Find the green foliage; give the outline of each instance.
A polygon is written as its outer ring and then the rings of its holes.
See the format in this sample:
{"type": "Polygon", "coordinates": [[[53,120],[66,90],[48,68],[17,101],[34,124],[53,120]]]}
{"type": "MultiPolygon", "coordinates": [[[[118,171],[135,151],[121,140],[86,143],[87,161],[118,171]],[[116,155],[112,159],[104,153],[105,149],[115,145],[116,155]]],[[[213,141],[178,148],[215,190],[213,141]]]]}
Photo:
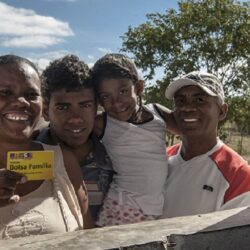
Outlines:
{"type": "Polygon", "coordinates": [[[228,120],[235,123],[237,126],[237,128],[241,135],[246,135],[244,134],[250,135],[250,101],[249,97],[245,97],[247,96],[243,97],[236,97],[232,98],[228,101],[229,105],[229,107],[228,120]]]}
{"type": "Polygon", "coordinates": [[[218,134],[220,138],[223,142],[228,143],[229,141],[229,136],[230,138],[229,133],[227,130],[224,126],[221,126],[218,131],[218,134]]]}
{"type": "Polygon", "coordinates": [[[146,79],[153,79],[156,67],[164,67],[165,77],[149,87],[147,89],[144,97],[147,102],[158,102],[165,105],[168,104],[164,96],[165,88],[173,78],[185,73],[195,70],[205,70],[215,74],[223,81],[225,88],[225,92],[231,105],[232,111],[229,116],[232,121],[237,113],[236,106],[239,106],[240,98],[236,102],[232,100],[233,96],[240,96],[244,102],[249,96],[250,70],[250,18],[249,20],[250,6],[248,1],[243,3],[233,0],[188,0],[179,2],[179,10],[169,9],[164,14],[156,13],[148,14],[146,22],[134,28],[130,27],[123,37],[123,46],[122,51],[132,53],[138,67],[147,72],[146,79]]]}

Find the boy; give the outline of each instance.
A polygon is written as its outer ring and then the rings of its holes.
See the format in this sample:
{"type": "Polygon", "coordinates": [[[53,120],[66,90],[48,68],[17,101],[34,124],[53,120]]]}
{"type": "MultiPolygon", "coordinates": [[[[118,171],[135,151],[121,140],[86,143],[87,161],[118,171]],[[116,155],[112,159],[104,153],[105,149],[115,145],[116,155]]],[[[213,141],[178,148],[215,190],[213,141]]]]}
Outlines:
{"type": "Polygon", "coordinates": [[[70,149],[76,156],[80,164],[88,192],[90,209],[94,221],[100,208],[104,197],[112,178],[112,173],[111,164],[106,155],[103,147],[92,133],[97,107],[96,99],[94,90],[89,80],[90,76],[90,70],[86,64],[77,57],[73,55],[68,55],[63,58],[53,61],[45,70],[42,75],[43,85],[43,96],[44,100],[43,115],[46,120],[50,122],[50,126],[41,132],[37,139],[48,144],[60,144],[70,149]]]}

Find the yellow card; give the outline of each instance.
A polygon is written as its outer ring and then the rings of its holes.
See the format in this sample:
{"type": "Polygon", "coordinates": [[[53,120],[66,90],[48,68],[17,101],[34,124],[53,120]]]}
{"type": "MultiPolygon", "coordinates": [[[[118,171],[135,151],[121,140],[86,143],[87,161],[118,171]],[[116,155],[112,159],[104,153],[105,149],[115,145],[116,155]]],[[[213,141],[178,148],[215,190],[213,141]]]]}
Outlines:
{"type": "Polygon", "coordinates": [[[51,179],[53,178],[54,166],[54,151],[9,151],[7,155],[7,169],[17,172],[25,174],[28,180],[40,180],[51,179]]]}

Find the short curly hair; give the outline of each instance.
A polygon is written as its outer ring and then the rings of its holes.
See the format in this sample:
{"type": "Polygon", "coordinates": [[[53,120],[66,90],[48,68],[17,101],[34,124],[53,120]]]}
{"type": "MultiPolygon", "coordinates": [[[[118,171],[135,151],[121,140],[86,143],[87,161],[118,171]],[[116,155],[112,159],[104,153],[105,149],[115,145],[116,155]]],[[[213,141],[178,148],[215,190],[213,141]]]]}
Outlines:
{"type": "Polygon", "coordinates": [[[139,80],[139,76],[135,65],[133,61],[128,57],[122,54],[114,53],[109,53],[111,54],[107,54],[98,60],[97,60],[92,69],[92,80],[96,88],[103,79],[117,78],[123,78],[132,80],[134,84],[135,83],[139,80]]]}
{"type": "Polygon", "coordinates": [[[45,102],[49,102],[52,92],[63,89],[67,91],[74,91],[79,90],[83,88],[93,88],[90,79],[90,70],[87,64],[80,60],[77,56],[73,55],[67,55],[60,59],[55,60],[43,71],[42,76],[42,92],[43,98],[45,102]]]}

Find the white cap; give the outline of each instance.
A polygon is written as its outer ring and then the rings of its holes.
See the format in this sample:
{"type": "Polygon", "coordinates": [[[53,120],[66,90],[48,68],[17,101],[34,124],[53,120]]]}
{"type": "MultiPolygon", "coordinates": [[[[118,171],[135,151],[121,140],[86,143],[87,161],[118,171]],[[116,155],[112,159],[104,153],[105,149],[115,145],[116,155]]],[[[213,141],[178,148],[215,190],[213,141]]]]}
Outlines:
{"type": "Polygon", "coordinates": [[[224,102],[224,92],[222,83],[221,83],[217,77],[212,74],[196,71],[189,73],[177,79],[170,83],[165,92],[165,96],[169,99],[173,99],[174,96],[177,91],[183,87],[186,86],[194,85],[199,87],[203,90],[209,95],[212,96],[216,96],[220,99],[223,104],[224,102]]]}

